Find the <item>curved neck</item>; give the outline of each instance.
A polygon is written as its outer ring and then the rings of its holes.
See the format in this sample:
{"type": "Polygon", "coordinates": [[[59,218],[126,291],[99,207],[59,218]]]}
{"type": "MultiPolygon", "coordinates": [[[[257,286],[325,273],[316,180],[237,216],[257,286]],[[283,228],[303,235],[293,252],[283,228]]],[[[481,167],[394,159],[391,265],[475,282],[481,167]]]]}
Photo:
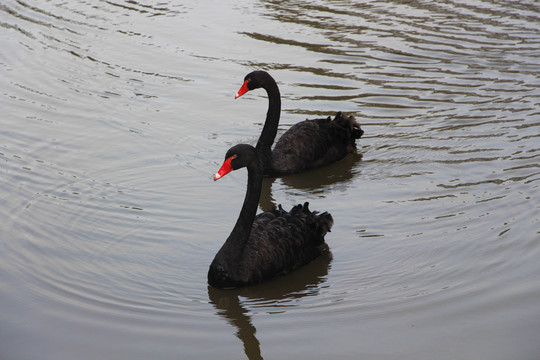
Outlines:
{"type": "Polygon", "coordinates": [[[255,219],[262,187],[263,175],[258,161],[254,161],[247,167],[248,173],[247,189],[243,205],[236,223],[220,252],[227,252],[229,258],[240,258],[246,243],[249,238],[252,225],[255,219]]]}
{"type": "Polygon", "coordinates": [[[256,146],[257,151],[262,154],[263,165],[264,169],[269,169],[271,161],[271,147],[276,136],[280,117],[281,107],[281,102],[279,89],[274,79],[270,77],[263,87],[267,93],[269,105],[264,126],[256,146]]]}

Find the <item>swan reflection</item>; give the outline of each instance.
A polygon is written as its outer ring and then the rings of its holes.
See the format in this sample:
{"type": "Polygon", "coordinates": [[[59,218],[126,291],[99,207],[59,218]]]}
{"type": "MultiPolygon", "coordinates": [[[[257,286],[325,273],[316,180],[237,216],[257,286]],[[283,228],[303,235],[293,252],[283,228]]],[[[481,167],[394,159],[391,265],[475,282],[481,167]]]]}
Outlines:
{"type": "MultiPolygon", "coordinates": [[[[353,182],[354,177],[359,173],[359,164],[363,157],[361,153],[357,152],[353,152],[341,160],[333,164],[298,174],[291,175],[279,178],[279,180],[285,187],[285,192],[288,189],[295,189],[308,194],[324,197],[324,193],[332,189],[346,191],[353,182]]],[[[263,181],[261,194],[259,202],[259,207],[263,212],[273,207],[277,207],[277,203],[272,194],[272,184],[278,179],[274,178],[265,178],[263,181]]],[[[287,208],[290,204],[277,201],[287,208]]]]}
{"type": "Polygon", "coordinates": [[[252,321],[250,308],[257,307],[259,311],[266,308],[265,315],[283,312],[300,305],[299,300],[305,297],[318,295],[326,280],[331,265],[332,255],[329,250],[308,264],[293,272],[269,282],[248,287],[229,290],[223,290],[208,286],[208,294],[210,302],[216,309],[216,313],[225,319],[236,328],[236,335],[243,344],[245,354],[249,360],[262,359],[261,346],[256,336],[256,328],[252,321]]]}

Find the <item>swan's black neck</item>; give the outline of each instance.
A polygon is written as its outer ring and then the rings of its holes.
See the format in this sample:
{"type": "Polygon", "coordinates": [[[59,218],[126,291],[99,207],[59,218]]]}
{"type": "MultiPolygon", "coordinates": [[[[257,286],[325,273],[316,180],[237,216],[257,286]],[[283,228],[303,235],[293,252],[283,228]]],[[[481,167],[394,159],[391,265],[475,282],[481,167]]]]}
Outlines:
{"type": "Polygon", "coordinates": [[[254,159],[247,167],[248,173],[247,189],[243,205],[236,223],[233,229],[216,257],[226,257],[228,262],[237,263],[242,256],[243,251],[250,235],[251,228],[255,218],[262,187],[263,175],[258,159],[254,159]]]}
{"type": "Polygon", "coordinates": [[[265,123],[256,147],[257,151],[261,154],[263,163],[264,172],[267,173],[271,166],[271,147],[276,136],[280,117],[281,107],[281,102],[279,89],[275,81],[272,77],[268,76],[268,78],[263,86],[267,93],[269,104],[267,113],[265,123]]]}

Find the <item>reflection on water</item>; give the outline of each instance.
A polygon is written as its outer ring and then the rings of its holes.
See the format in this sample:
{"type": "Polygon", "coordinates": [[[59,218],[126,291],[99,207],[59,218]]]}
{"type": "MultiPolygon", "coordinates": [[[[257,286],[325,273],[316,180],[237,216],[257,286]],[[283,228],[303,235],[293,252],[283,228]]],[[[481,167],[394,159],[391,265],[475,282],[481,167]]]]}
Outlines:
{"type": "MultiPolygon", "coordinates": [[[[348,185],[359,170],[359,164],[362,158],[362,153],[355,152],[348,155],[343,159],[326,167],[309,171],[303,173],[286,176],[278,179],[274,178],[264,178],[259,207],[263,212],[278,205],[273,194],[272,188],[275,187],[276,180],[282,184],[280,191],[300,191],[310,197],[314,195],[318,197],[324,197],[324,194],[330,191],[347,191],[348,185]]],[[[282,204],[287,209],[289,205],[282,204]]]]}
{"type": "Polygon", "coordinates": [[[318,169],[316,173],[314,171],[301,174],[297,176],[288,176],[283,178],[283,184],[295,189],[301,190],[311,194],[322,194],[340,188],[346,191],[347,185],[351,183],[361,170],[360,167],[360,162],[362,159],[362,154],[358,152],[350,154],[342,160],[329,166],[318,169]]]}
{"type": "Polygon", "coordinates": [[[332,254],[328,251],[309,264],[287,275],[266,283],[244,288],[228,290],[222,290],[208,286],[208,293],[210,302],[218,310],[217,314],[224,318],[237,329],[236,335],[243,344],[245,353],[250,360],[263,358],[261,354],[261,346],[256,336],[256,328],[253,324],[253,320],[249,309],[263,308],[268,314],[285,312],[285,308],[301,306],[303,297],[319,295],[320,288],[324,287],[331,264],[332,254]]]}

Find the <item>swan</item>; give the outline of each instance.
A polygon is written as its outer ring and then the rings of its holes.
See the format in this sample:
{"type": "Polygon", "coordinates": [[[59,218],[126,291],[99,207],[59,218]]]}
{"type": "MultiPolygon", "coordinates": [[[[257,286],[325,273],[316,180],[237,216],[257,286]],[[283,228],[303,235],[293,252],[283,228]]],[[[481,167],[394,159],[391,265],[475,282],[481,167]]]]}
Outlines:
{"type": "Polygon", "coordinates": [[[252,145],[240,144],[234,146],[227,151],[223,165],[214,176],[214,180],[218,180],[231,171],[246,167],[248,178],[246,195],[238,218],[231,233],[213,259],[208,272],[208,284],[218,288],[234,288],[256,284],[290,272],[312,261],[326,249],[324,237],[333,225],[333,217],[327,212],[320,213],[309,210],[307,202],[293,207],[288,213],[281,206],[256,215],[257,208],[261,192],[263,176],[260,154],[252,145]]]}
{"type": "Polygon", "coordinates": [[[271,147],[276,137],[281,108],[281,101],[279,89],[273,77],[266,71],[258,70],[252,72],[245,76],[243,84],[235,96],[236,99],[251,90],[262,88],[266,90],[269,104],[265,123],[256,147],[261,153],[263,164],[263,175],[272,177],[281,176],[302,172],[309,169],[328,165],[341,159],[356,149],[356,139],[360,138],[364,132],[353,115],[345,116],[339,111],[333,119],[327,118],[305,120],[295,124],[280,137],[272,151],[271,147]]]}

